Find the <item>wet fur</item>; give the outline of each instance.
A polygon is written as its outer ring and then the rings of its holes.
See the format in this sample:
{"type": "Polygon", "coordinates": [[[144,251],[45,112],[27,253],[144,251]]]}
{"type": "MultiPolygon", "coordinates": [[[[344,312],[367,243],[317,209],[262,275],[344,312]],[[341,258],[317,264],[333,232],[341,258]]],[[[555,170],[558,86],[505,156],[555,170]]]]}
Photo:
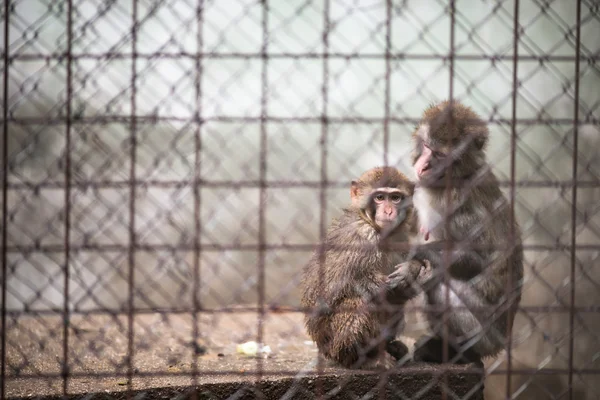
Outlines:
{"type": "Polygon", "coordinates": [[[413,186],[405,176],[395,172],[392,177],[383,177],[379,168],[365,174],[355,183],[358,193],[352,207],[343,210],[341,217],[333,221],[327,232],[324,251],[325,255],[322,265],[319,259],[319,251],[315,252],[304,271],[302,305],[312,310],[305,318],[307,332],[316,343],[323,356],[348,368],[363,368],[375,366],[380,356],[380,344],[397,359],[403,357],[408,351],[405,345],[393,339],[403,328],[405,314],[397,308],[388,311],[381,307],[367,311],[366,306],[382,306],[385,302],[399,306],[418,293],[410,286],[421,270],[421,263],[415,262],[407,267],[403,283],[390,290],[386,290],[386,279],[399,263],[406,261],[407,253],[385,250],[384,243],[407,243],[411,235],[416,235],[416,224],[413,208],[409,207],[403,222],[382,243],[380,233],[360,208],[366,206],[363,200],[370,190],[379,187],[404,187],[412,196],[413,186]],[[319,285],[321,272],[322,292],[319,285]]]}

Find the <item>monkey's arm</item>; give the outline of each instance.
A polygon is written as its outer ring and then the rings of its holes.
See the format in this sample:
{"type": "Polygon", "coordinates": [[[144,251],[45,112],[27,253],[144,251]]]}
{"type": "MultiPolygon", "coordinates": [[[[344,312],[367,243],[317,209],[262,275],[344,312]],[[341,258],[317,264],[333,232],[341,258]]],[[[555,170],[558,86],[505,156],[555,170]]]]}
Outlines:
{"type": "Polygon", "coordinates": [[[432,271],[430,263],[427,261],[422,262],[418,260],[410,260],[398,265],[393,273],[387,276],[385,280],[385,286],[387,293],[387,298],[389,302],[397,304],[402,304],[417,296],[422,289],[423,285],[431,279],[432,271]]]}
{"type": "MultiPolygon", "coordinates": [[[[419,246],[410,253],[411,258],[423,262],[427,260],[432,264],[435,269],[438,269],[445,265],[448,265],[448,271],[453,278],[461,280],[468,281],[479,275],[482,271],[485,260],[478,252],[474,250],[455,248],[444,252],[442,241],[419,246]]],[[[432,274],[432,278],[438,277],[442,274],[432,274]]]]}

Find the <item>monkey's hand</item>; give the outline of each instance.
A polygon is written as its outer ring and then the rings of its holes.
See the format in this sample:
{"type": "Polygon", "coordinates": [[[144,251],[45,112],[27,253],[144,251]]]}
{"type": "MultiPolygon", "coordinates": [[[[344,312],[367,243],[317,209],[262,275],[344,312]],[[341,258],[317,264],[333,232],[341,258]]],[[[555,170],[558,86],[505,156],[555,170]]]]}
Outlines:
{"type": "Polygon", "coordinates": [[[426,283],[430,281],[433,277],[433,269],[431,264],[429,260],[424,260],[422,264],[422,266],[417,277],[415,281],[420,287],[424,287],[426,283]]]}
{"type": "Polygon", "coordinates": [[[389,275],[387,277],[386,281],[390,287],[404,288],[410,286],[411,283],[416,281],[424,266],[422,262],[418,260],[410,260],[397,265],[395,271],[389,275]]]}
{"type": "Polygon", "coordinates": [[[420,287],[432,276],[432,269],[430,263],[427,261],[422,262],[414,259],[400,264],[397,266],[395,271],[386,277],[385,282],[391,301],[395,303],[409,300],[414,297],[421,291],[420,287]]]}

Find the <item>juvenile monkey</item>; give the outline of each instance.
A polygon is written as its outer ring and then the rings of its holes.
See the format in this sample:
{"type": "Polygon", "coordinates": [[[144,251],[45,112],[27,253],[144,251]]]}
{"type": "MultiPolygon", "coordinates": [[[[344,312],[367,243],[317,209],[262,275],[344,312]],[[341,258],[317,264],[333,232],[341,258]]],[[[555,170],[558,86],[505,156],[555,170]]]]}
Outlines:
{"type": "Polygon", "coordinates": [[[392,356],[398,360],[408,353],[406,345],[394,338],[403,327],[404,316],[400,307],[419,292],[413,286],[428,268],[423,263],[416,261],[406,263],[401,270],[403,274],[396,279],[394,287],[389,290],[385,284],[388,275],[402,262],[406,261],[406,253],[386,249],[386,245],[407,243],[410,235],[417,235],[414,212],[410,203],[415,185],[394,167],[378,167],[365,172],[359,179],[351,183],[351,206],[343,210],[343,215],[332,223],[325,238],[323,261],[320,265],[319,251],[315,251],[304,271],[302,305],[311,310],[306,316],[305,323],[309,334],[325,358],[332,360],[348,368],[363,368],[382,366],[377,360],[386,358],[385,354],[380,354],[380,344],[392,356]],[[386,304],[396,305],[391,309],[385,309],[386,304]],[[381,239],[383,231],[386,236],[385,242],[381,239]]]}
{"type": "MultiPolygon", "coordinates": [[[[456,362],[479,362],[482,358],[496,355],[504,348],[508,330],[512,328],[515,313],[521,297],[520,281],[523,275],[523,254],[520,230],[515,221],[513,242],[511,246],[511,222],[509,205],[501,191],[497,179],[486,162],[485,151],[489,133],[485,122],[470,108],[458,102],[444,101],[425,110],[420,123],[413,134],[415,147],[413,163],[417,181],[413,202],[418,218],[423,241],[432,241],[430,245],[418,246],[413,259],[430,261],[433,272],[431,279],[423,285],[428,305],[439,307],[426,313],[434,336],[417,340],[414,355],[415,361],[442,362],[442,311],[438,308],[445,306],[448,292],[449,308],[447,326],[448,360],[456,362]],[[448,239],[453,247],[445,254],[442,245],[448,239]],[[448,285],[444,284],[443,268],[447,268],[448,285]],[[447,174],[450,174],[450,193],[446,192],[447,174]],[[512,283],[510,294],[506,289],[510,278],[512,283]]],[[[389,287],[393,288],[396,280],[402,280],[404,273],[400,271],[389,276],[389,287]]]]}

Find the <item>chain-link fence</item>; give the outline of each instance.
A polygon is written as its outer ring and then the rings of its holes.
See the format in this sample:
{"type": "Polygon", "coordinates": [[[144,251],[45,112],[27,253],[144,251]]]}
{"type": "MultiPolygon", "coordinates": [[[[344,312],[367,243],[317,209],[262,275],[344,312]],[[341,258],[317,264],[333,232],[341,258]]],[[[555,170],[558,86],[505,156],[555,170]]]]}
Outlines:
{"type": "MultiPolygon", "coordinates": [[[[412,178],[411,134],[428,104],[452,97],[470,106],[489,123],[490,141],[487,157],[522,229],[525,263],[522,295],[509,350],[486,362],[485,399],[599,399],[599,373],[600,227],[600,128],[600,4],[595,0],[488,0],[484,1],[332,0],[5,0],[2,9],[3,168],[2,217],[2,398],[107,392],[200,384],[214,398],[229,398],[215,385],[244,383],[268,376],[294,378],[282,398],[353,397],[381,396],[379,379],[391,382],[396,398],[424,398],[439,389],[445,398],[477,398],[482,382],[463,389],[451,376],[442,384],[434,366],[423,382],[418,367],[403,366],[409,384],[388,374],[376,375],[366,395],[335,367],[316,365],[335,378],[334,390],[309,378],[318,352],[305,331],[300,298],[302,271],[331,221],[349,202],[349,182],[374,165],[393,165],[412,178]],[[255,358],[238,353],[249,340],[270,347],[255,358]]],[[[409,310],[403,336],[408,343],[427,329],[416,305],[409,310]]],[[[279,398],[273,388],[254,386],[256,398],[279,398]]],[[[242,397],[242,385],[230,393],[242,397]]]]}

